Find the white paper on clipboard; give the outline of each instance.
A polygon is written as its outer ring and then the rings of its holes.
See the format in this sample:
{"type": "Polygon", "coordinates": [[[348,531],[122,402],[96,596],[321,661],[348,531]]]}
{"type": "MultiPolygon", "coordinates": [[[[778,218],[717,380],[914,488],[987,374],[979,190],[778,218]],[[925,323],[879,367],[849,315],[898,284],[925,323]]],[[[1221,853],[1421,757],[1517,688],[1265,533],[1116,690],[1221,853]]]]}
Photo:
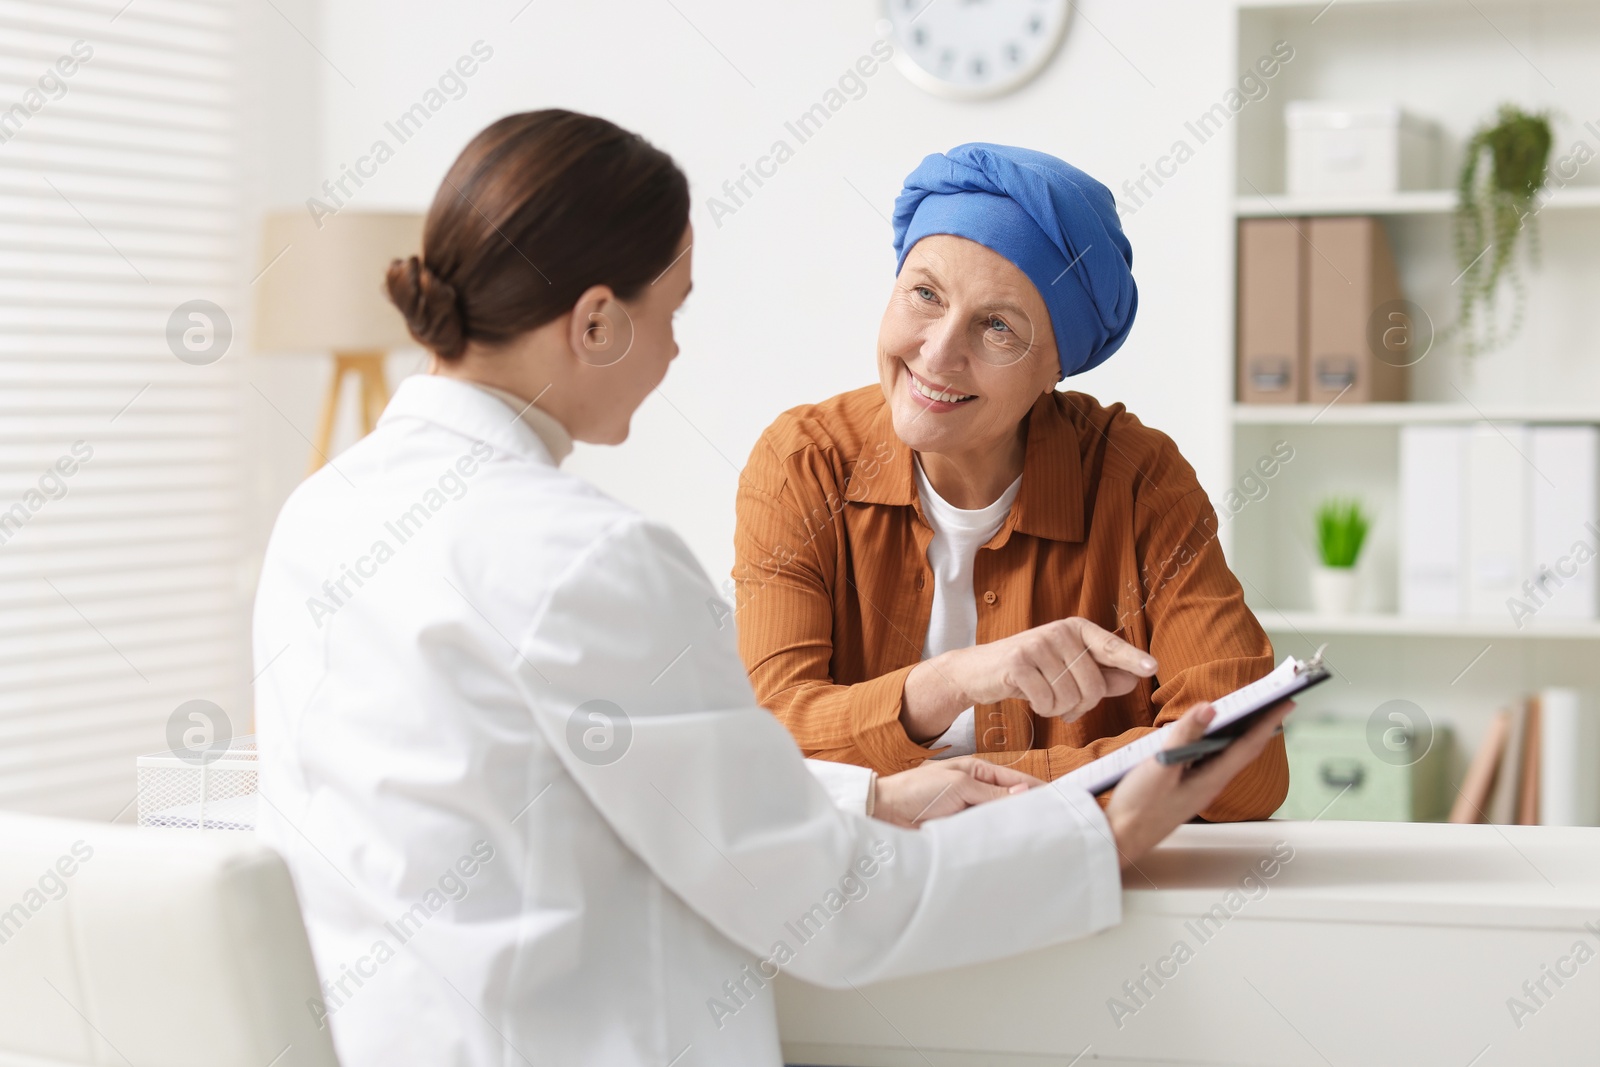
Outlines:
{"type": "MultiPolygon", "coordinates": [[[[1272,705],[1328,676],[1322,661],[1322,647],[1313,657],[1303,661],[1289,655],[1269,674],[1212,702],[1216,715],[1206,731],[1207,736],[1218,733],[1249,715],[1272,705]]],[[[1154,755],[1166,746],[1165,732],[1171,723],[1063,776],[1056,781],[1081,788],[1093,795],[1113,785],[1137,764],[1154,755]]]]}

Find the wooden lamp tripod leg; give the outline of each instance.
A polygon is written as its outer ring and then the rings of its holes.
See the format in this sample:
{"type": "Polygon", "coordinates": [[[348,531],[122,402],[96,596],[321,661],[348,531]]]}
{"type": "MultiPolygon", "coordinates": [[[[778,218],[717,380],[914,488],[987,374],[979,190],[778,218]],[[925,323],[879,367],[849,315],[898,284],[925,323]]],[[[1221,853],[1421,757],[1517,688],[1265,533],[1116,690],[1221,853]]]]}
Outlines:
{"type": "Polygon", "coordinates": [[[384,370],[384,353],[375,352],[361,358],[360,373],[362,384],[364,433],[372,432],[390,398],[384,370]]]}
{"type": "Polygon", "coordinates": [[[331,383],[324,400],[316,436],[313,440],[306,473],[308,477],[324,466],[332,446],[332,437],[346,368],[343,355],[336,355],[331,383]]]}
{"type": "Polygon", "coordinates": [[[344,378],[351,373],[357,376],[363,434],[371,432],[389,399],[384,369],[384,353],[380,351],[336,352],[331,382],[320,414],[317,432],[308,461],[307,476],[314,473],[326,463],[332,448],[332,440],[344,378]]]}

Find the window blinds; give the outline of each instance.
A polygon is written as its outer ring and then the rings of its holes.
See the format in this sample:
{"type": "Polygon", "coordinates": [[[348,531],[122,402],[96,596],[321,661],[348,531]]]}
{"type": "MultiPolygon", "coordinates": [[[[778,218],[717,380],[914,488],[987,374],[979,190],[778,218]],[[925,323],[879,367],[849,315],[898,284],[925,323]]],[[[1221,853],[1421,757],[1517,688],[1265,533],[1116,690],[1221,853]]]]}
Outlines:
{"type": "MultiPolygon", "coordinates": [[[[0,0],[0,606],[0,808],[94,818],[113,818],[134,800],[134,756],[166,748],[166,721],[179,704],[198,697],[221,704],[244,733],[237,516],[235,349],[226,359],[178,358],[168,337],[174,310],[196,299],[235,308],[238,278],[231,2],[223,0],[0,0]]],[[[179,316],[175,337],[201,321],[179,316]]]]}

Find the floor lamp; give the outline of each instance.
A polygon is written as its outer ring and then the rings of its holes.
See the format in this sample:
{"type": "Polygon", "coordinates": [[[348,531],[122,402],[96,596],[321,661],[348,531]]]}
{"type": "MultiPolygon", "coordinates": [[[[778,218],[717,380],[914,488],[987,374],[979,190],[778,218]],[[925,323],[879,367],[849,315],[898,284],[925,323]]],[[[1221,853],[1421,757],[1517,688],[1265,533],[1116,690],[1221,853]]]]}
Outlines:
{"type": "Polygon", "coordinates": [[[383,289],[384,274],[391,260],[419,253],[423,216],[413,213],[361,213],[345,211],[318,219],[302,209],[269,214],[265,221],[256,289],[256,351],[261,352],[332,352],[333,377],[324,401],[308,465],[308,476],[328,460],[343,382],[351,375],[355,376],[363,435],[371,431],[389,398],[383,363],[389,350],[416,345],[383,289]]]}

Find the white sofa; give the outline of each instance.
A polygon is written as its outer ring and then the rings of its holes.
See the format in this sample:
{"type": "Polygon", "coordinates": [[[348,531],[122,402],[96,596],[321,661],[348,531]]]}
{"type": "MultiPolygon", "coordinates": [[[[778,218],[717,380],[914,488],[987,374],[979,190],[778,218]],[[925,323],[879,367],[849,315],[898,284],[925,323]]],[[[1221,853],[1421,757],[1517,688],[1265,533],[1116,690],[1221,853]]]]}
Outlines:
{"type": "Polygon", "coordinates": [[[305,1002],[318,994],[316,975],[289,874],[281,859],[246,833],[155,830],[0,813],[0,1067],[64,1067],[70,1065],[161,1067],[337,1067],[329,1033],[318,1027],[305,1002]]]}

